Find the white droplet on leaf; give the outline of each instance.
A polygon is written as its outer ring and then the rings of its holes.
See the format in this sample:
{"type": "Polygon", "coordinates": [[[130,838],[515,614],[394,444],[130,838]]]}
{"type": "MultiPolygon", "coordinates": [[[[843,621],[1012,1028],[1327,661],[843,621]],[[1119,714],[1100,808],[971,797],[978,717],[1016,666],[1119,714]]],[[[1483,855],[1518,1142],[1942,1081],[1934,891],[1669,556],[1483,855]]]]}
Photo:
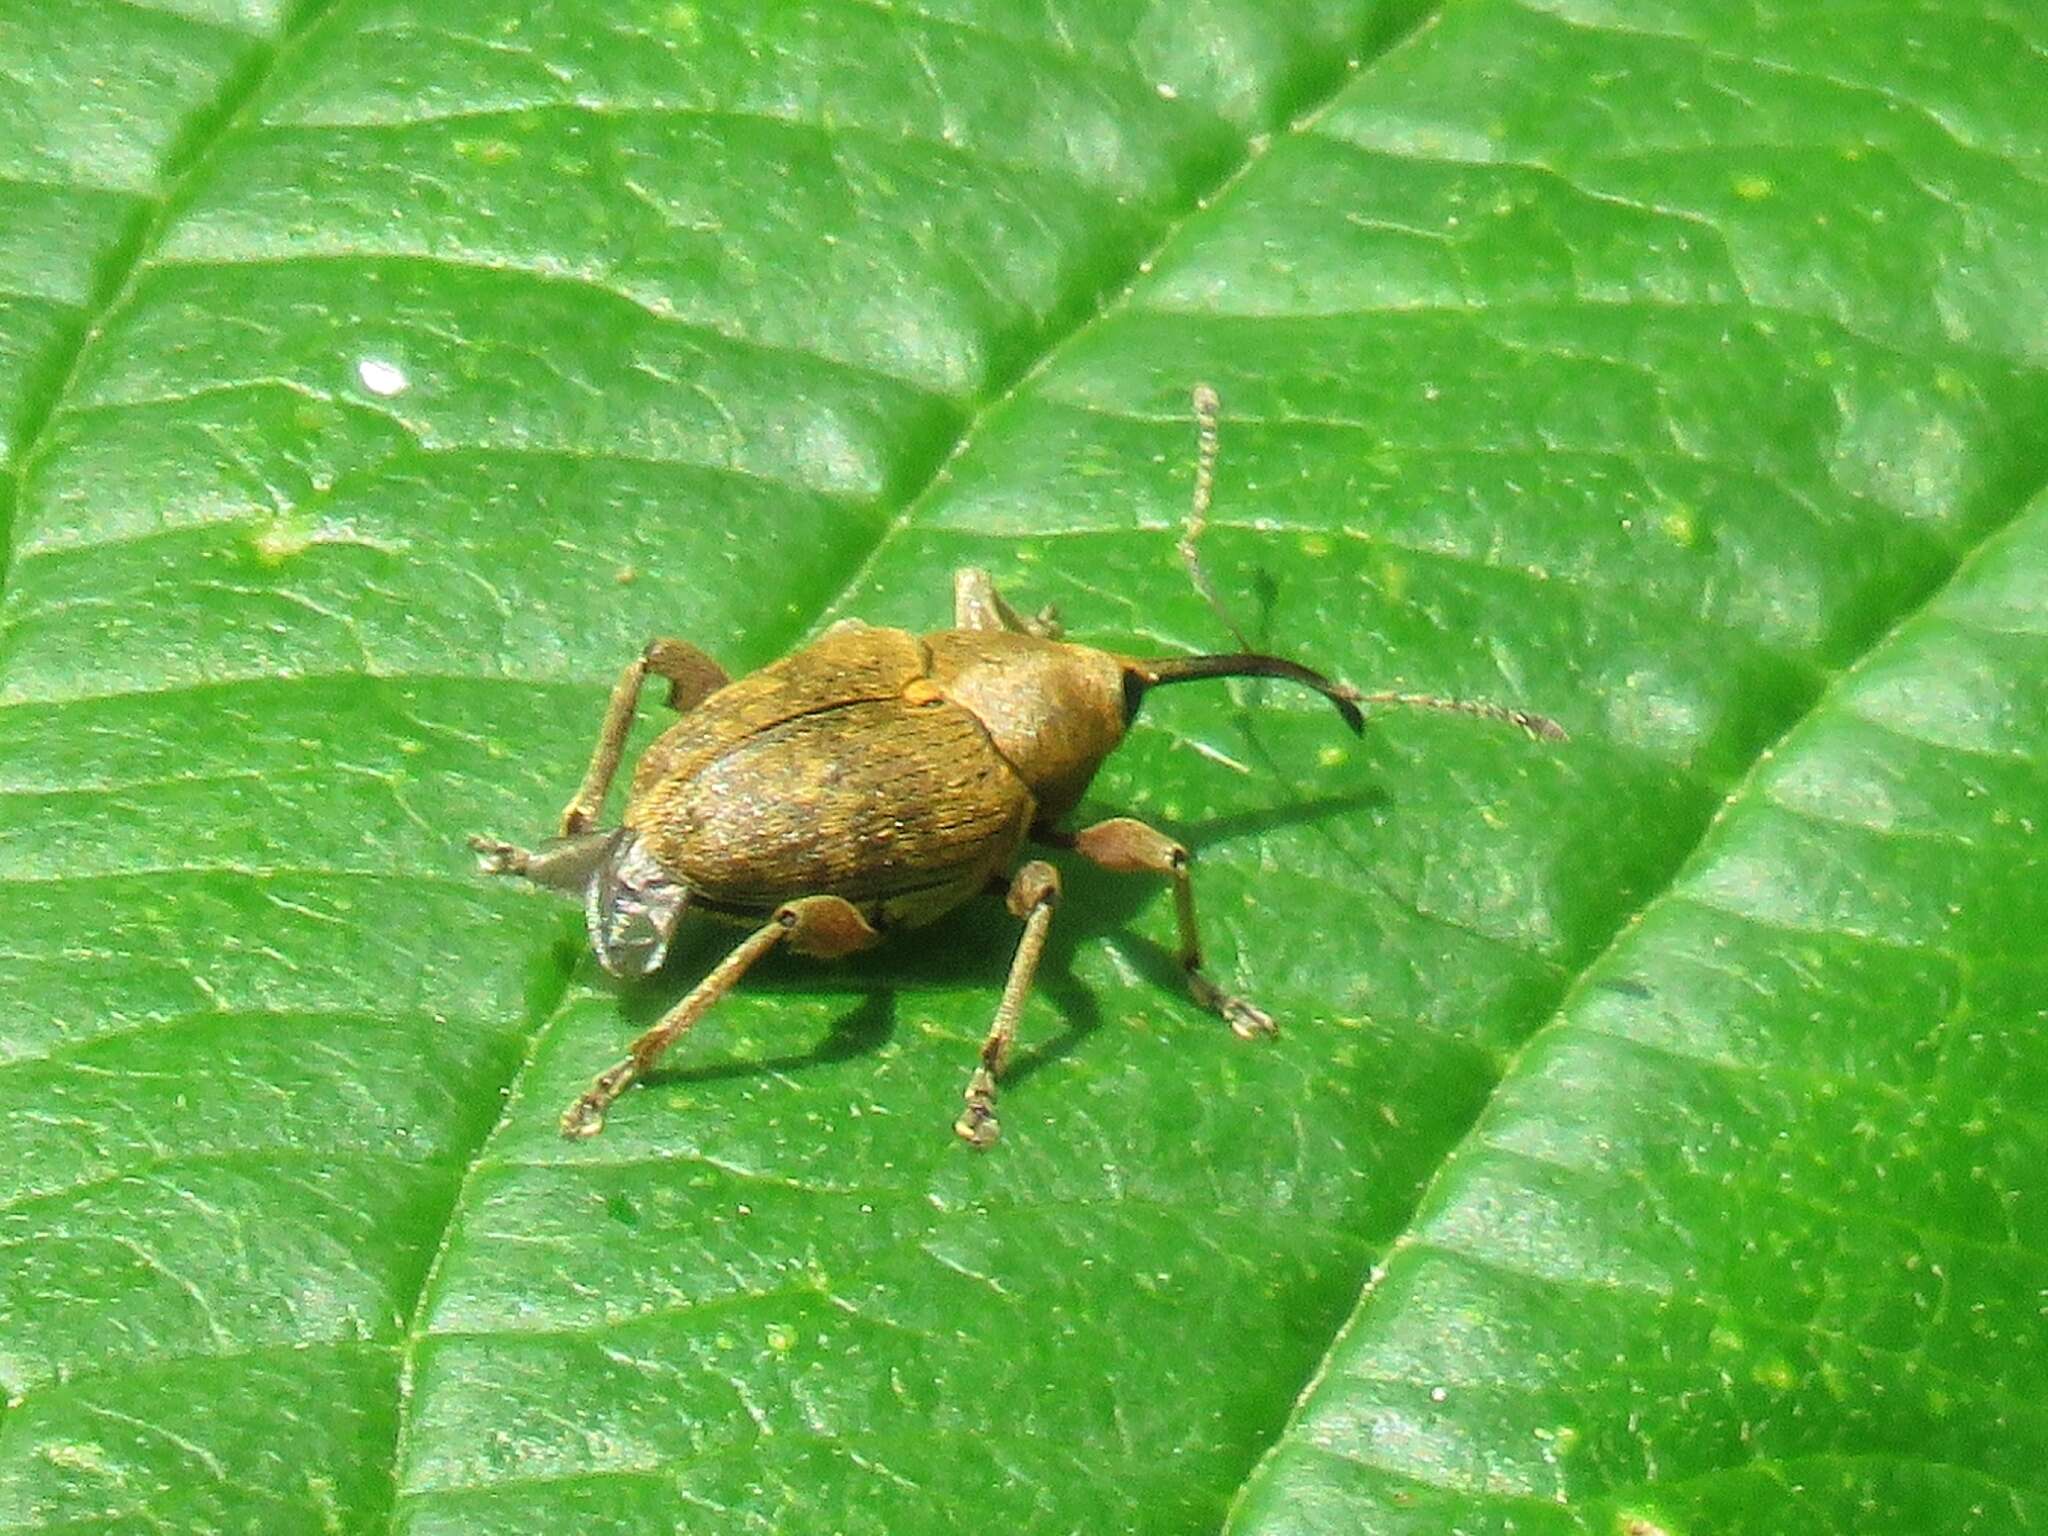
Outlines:
{"type": "Polygon", "coordinates": [[[399,395],[410,387],[410,380],[398,365],[385,359],[366,357],[358,360],[357,373],[362,386],[372,394],[382,397],[399,395]]]}

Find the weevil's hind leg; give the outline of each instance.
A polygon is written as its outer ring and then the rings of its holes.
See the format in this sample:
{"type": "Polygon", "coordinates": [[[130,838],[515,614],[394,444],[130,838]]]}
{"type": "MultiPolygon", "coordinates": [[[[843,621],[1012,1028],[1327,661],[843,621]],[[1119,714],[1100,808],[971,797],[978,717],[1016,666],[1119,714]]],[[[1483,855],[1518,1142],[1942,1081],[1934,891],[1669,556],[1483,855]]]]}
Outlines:
{"type": "Polygon", "coordinates": [[[1058,846],[1069,846],[1104,869],[1120,873],[1149,873],[1164,876],[1173,881],[1179,936],[1179,960],[1196,1003],[1222,1017],[1239,1037],[1247,1039],[1278,1032],[1272,1017],[1247,1000],[1224,991],[1204,973],[1190,870],[1190,851],[1144,823],[1131,818],[1115,818],[1096,824],[1070,836],[1040,832],[1041,838],[1058,846]]]}
{"type": "Polygon", "coordinates": [[[981,568],[967,567],[956,571],[954,577],[954,628],[968,631],[1010,631],[1047,639],[1059,639],[1063,632],[1055,607],[1047,605],[1035,616],[1028,618],[1020,614],[1000,596],[987,572],[981,568]]]}
{"type": "Polygon", "coordinates": [[[779,911],[773,919],[740,943],[673,1008],[633,1042],[626,1057],[598,1075],[589,1089],[566,1109],[559,1122],[563,1137],[585,1139],[601,1132],[609,1106],[738,982],[748,969],[790,935],[790,925],[779,911]]]}
{"type": "Polygon", "coordinates": [[[1003,1072],[1025,1000],[1039,965],[1052,915],[1062,893],[1056,869],[1041,860],[1024,864],[1010,885],[1007,899],[1010,910],[1025,924],[998,1007],[965,1094],[965,1108],[955,1124],[956,1134],[976,1148],[986,1149],[998,1140],[999,1126],[995,1110],[998,1080],[1003,1072]]]}
{"type": "Polygon", "coordinates": [[[801,952],[830,958],[871,946],[881,936],[851,904],[835,896],[817,896],[785,904],[763,926],[741,942],[674,1007],[633,1042],[626,1057],[596,1077],[590,1088],[561,1115],[561,1132],[566,1137],[579,1140],[601,1132],[608,1109],[629,1086],[651,1069],[661,1056],[727,994],[756,962],[784,941],[801,952]]]}
{"type": "Polygon", "coordinates": [[[669,638],[657,638],[621,673],[612,690],[592,758],[578,790],[563,811],[558,830],[564,839],[586,832],[595,824],[620,761],[637,709],[640,692],[650,675],[669,682],[668,703],[679,712],[686,711],[727,683],[729,677],[717,663],[688,643],[669,638]]]}
{"type": "Polygon", "coordinates": [[[472,836],[467,843],[477,853],[480,870],[486,874],[515,876],[552,889],[578,894],[584,890],[609,850],[615,834],[608,832],[588,832],[572,837],[551,840],[535,852],[511,843],[482,836],[472,836]]]}

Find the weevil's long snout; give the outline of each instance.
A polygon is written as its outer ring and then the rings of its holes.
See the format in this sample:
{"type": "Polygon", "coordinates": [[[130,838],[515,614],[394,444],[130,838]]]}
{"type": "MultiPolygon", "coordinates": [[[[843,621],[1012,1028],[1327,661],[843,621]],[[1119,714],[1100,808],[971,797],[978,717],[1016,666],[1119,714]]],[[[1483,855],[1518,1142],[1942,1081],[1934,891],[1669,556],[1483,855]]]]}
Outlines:
{"type": "Polygon", "coordinates": [[[1139,701],[1149,688],[1176,683],[1225,677],[1267,677],[1293,681],[1311,688],[1329,698],[1353,733],[1362,733],[1364,722],[1357,690],[1329,678],[1305,666],[1282,658],[1246,652],[1242,653],[1140,660],[1130,663],[1127,672],[1130,688],[1129,710],[1134,715],[1139,701]]]}
{"type": "Polygon", "coordinates": [[[609,835],[606,853],[594,871],[585,890],[585,913],[590,942],[604,969],[615,977],[632,978],[649,974],[661,965],[688,904],[688,888],[672,879],[644,847],[634,830],[624,827],[609,835]]]}

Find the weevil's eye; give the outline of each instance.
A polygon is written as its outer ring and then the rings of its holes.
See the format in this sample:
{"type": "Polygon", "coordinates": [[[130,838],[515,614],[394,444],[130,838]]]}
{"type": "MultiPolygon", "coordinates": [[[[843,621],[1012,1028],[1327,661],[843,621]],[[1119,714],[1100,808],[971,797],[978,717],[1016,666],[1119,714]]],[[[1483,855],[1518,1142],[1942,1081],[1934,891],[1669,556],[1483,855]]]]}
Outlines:
{"type": "Polygon", "coordinates": [[[606,971],[620,977],[639,977],[650,973],[661,965],[687,904],[688,889],[672,880],[642,845],[632,830],[622,828],[614,835],[610,848],[586,887],[586,920],[592,946],[606,971]]]}

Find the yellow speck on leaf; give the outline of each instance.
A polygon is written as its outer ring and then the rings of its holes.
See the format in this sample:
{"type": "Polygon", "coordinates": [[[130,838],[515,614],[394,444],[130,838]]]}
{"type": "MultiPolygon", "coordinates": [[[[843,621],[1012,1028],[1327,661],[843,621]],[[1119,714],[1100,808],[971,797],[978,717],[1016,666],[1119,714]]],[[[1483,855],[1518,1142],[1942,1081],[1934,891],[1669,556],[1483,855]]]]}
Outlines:
{"type": "Polygon", "coordinates": [[[493,137],[489,138],[459,140],[453,145],[458,156],[485,165],[497,165],[517,158],[520,153],[518,146],[502,138],[493,137]]]}
{"type": "Polygon", "coordinates": [[[277,566],[308,548],[313,541],[310,531],[303,525],[284,518],[276,518],[254,532],[250,541],[258,560],[266,566],[277,566]]]}
{"type": "Polygon", "coordinates": [[[102,1476],[108,1472],[108,1466],[104,1452],[98,1444],[51,1442],[38,1447],[38,1453],[52,1465],[68,1470],[102,1476]]]}
{"type": "Polygon", "coordinates": [[[1774,1357],[1758,1364],[1752,1374],[1758,1383],[1778,1391],[1790,1391],[1797,1383],[1797,1377],[1790,1364],[1780,1357],[1774,1357]]]}

